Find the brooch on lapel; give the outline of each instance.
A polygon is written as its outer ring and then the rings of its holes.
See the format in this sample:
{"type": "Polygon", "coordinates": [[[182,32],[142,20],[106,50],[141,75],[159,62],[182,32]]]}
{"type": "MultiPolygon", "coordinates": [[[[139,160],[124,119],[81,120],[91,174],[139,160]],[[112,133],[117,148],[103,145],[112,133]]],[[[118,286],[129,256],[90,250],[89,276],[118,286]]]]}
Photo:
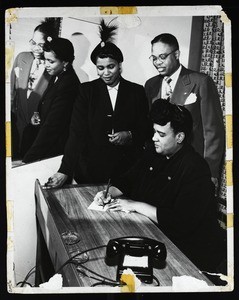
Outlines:
{"type": "Polygon", "coordinates": [[[194,93],[190,93],[188,97],[187,97],[185,102],[184,105],[186,105],[191,104],[196,102],[197,98],[196,94],[194,93]]]}

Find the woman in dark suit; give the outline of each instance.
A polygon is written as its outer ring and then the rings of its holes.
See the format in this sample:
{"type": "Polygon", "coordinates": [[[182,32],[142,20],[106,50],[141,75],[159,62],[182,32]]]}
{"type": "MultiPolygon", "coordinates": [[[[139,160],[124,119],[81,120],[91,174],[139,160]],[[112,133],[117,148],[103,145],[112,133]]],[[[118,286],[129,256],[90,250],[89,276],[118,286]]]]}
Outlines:
{"type": "Polygon", "coordinates": [[[44,47],[44,51],[46,70],[52,77],[46,90],[41,100],[38,108],[39,112],[39,118],[32,117],[31,122],[37,132],[36,138],[28,151],[23,158],[23,162],[26,163],[58,155],[63,154],[64,148],[69,132],[69,126],[74,102],[79,88],[80,82],[72,66],[72,63],[74,59],[74,49],[72,44],[68,39],[58,38],[53,39],[49,38],[44,47]]]}
{"type": "Polygon", "coordinates": [[[123,61],[123,55],[121,51],[110,39],[111,33],[117,28],[113,27],[107,27],[102,20],[101,27],[101,41],[92,52],[91,59],[96,66],[99,79],[84,83],[81,85],[79,94],[76,101],[73,113],[69,139],[66,146],[62,163],[58,172],[51,177],[49,186],[61,186],[69,176],[74,176],[77,182],[89,182],[87,183],[105,182],[111,177],[125,172],[136,161],[143,151],[143,146],[146,139],[148,124],[148,106],[146,97],[143,86],[137,84],[126,80],[121,75],[121,65],[123,61]]]}

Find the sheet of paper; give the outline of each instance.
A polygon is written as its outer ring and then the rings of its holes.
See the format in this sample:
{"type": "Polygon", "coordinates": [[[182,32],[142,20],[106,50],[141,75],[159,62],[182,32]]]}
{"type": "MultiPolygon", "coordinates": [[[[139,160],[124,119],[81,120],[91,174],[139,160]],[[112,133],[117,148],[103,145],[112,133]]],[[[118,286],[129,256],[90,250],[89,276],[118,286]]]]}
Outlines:
{"type": "Polygon", "coordinates": [[[97,201],[93,201],[88,207],[88,209],[93,210],[102,211],[106,211],[107,209],[107,205],[103,206],[105,207],[98,205],[97,201]]]}

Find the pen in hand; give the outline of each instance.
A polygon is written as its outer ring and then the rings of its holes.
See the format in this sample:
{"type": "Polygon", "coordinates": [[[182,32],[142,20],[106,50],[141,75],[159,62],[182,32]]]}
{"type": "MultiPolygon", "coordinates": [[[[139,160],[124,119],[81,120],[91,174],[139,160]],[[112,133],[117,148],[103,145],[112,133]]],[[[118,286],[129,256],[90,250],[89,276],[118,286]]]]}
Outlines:
{"type": "Polygon", "coordinates": [[[103,209],[106,203],[107,205],[110,201],[111,200],[107,201],[106,202],[107,198],[107,197],[110,185],[111,181],[111,179],[109,179],[106,190],[105,190],[103,202],[103,209]]]}

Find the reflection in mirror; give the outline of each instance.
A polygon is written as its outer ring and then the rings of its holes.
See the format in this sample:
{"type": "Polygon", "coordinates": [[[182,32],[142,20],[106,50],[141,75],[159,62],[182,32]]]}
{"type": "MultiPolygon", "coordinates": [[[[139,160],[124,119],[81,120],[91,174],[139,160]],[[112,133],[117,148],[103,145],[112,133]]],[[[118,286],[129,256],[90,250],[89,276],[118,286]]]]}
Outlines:
{"type": "Polygon", "coordinates": [[[11,104],[11,119],[12,165],[13,167],[22,165],[22,159],[35,140],[37,133],[37,126],[31,126],[32,118],[35,112],[38,112],[38,107],[44,93],[45,93],[51,77],[45,70],[44,55],[43,47],[48,37],[54,38],[58,36],[61,22],[61,18],[47,18],[43,19],[37,18],[31,19],[19,18],[17,22],[12,24],[7,33],[7,39],[13,41],[14,45],[14,49],[12,59],[11,71],[6,81],[6,88],[10,90],[11,104]]]}
{"type": "MultiPolygon", "coordinates": [[[[148,60],[151,50],[151,43],[152,37],[158,34],[158,27],[163,31],[168,30],[176,33],[184,50],[180,56],[183,65],[187,66],[188,58],[188,46],[190,42],[191,26],[191,17],[176,18],[176,22],[172,22],[172,18],[168,17],[161,18],[155,17],[136,17],[132,18],[122,16],[122,18],[109,16],[108,21],[118,25],[117,37],[115,41],[125,54],[126,52],[122,76],[130,80],[139,84],[144,85],[147,79],[153,76],[157,75],[157,70],[154,69],[148,60]]],[[[92,17],[84,16],[84,18],[74,18],[70,16],[59,18],[50,18],[58,21],[58,26],[59,36],[70,40],[73,45],[75,58],[73,62],[73,67],[81,83],[93,80],[98,77],[95,66],[91,61],[89,55],[95,46],[99,42],[98,27],[100,20],[100,16],[92,17]]],[[[20,52],[30,52],[32,46],[39,52],[43,42],[39,40],[33,35],[34,29],[45,19],[39,18],[19,18],[17,23],[12,23],[11,35],[6,38],[15,42],[14,61],[20,52]],[[36,45],[32,42],[27,42],[33,39],[36,45]]],[[[16,155],[16,148],[19,142],[19,135],[16,131],[16,124],[15,115],[11,115],[12,135],[12,167],[22,165],[23,156],[16,155]]],[[[21,76],[21,66],[18,68],[12,68],[16,76],[19,75],[19,81],[24,82],[25,86],[25,96],[28,82],[26,78],[21,76]]],[[[27,140],[28,144],[32,144],[37,130],[36,127],[27,130],[31,131],[27,140]]],[[[40,101],[41,97],[34,101],[34,106],[32,114],[26,116],[29,123],[34,112],[40,112],[36,103],[40,101]]],[[[30,97],[33,98],[34,92],[33,90],[30,97]]]]}
{"type": "Polygon", "coordinates": [[[82,83],[88,81],[89,81],[89,76],[86,71],[82,68],[89,53],[89,49],[90,43],[88,39],[87,39],[85,35],[79,32],[75,32],[71,35],[70,40],[72,43],[74,48],[75,58],[73,64],[73,66],[77,75],[79,79],[82,83]]]}

